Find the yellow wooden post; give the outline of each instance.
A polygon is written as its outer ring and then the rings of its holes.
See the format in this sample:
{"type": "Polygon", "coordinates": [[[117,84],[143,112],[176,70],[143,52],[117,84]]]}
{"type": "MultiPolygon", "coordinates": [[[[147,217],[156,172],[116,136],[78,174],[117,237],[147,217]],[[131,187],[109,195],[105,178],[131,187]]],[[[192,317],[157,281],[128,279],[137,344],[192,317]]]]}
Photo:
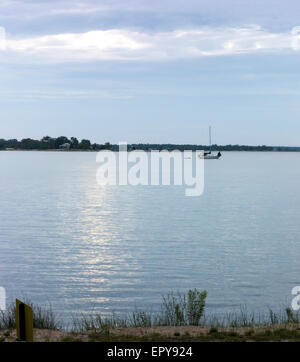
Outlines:
{"type": "Polygon", "coordinates": [[[16,319],[17,339],[29,342],[33,342],[33,312],[32,308],[21,301],[17,299],[16,300],[16,319]]]}

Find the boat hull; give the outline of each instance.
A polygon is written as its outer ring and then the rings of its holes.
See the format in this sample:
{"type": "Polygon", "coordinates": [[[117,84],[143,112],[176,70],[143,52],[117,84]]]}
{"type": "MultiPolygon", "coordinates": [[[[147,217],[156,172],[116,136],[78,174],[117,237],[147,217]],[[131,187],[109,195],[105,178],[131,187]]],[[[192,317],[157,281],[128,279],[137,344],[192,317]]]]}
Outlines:
{"type": "Polygon", "coordinates": [[[215,155],[200,155],[198,156],[202,159],[220,159],[221,156],[215,155]]]}

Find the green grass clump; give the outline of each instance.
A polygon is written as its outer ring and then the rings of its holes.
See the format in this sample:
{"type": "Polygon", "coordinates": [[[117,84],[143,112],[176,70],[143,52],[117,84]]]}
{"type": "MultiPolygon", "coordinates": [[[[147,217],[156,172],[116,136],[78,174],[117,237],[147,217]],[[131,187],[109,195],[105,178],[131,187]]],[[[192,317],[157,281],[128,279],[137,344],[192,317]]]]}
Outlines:
{"type": "Polygon", "coordinates": [[[250,337],[254,334],[254,330],[252,329],[250,330],[246,332],[245,331],[245,336],[250,337]]]}
{"type": "Polygon", "coordinates": [[[187,294],[182,294],[178,292],[175,294],[172,292],[167,295],[163,297],[162,309],[161,314],[158,319],[160,325],[174,326],[178,326],[191,325],[196,326],[200,325],[200,321],[204,313],[207,294],[206,290],[201,292],[196,289],[192,290],[189,290],[187,294]]]}
{"type": "Polygon", "coordinates": [[[152,313],[143,311],[136,309],[125,318],[120,318],[114,314],[110,317],[103,317],[99,315],[84,316],[73,318],[73,331],[96,331],[115,328],[138,327],[167,326],[182,326],[193,325],[197,326],[201,324],[201,321],[204,314],[207,292],[195,290],[190,290],[185,294],[172,292],[163,297],[161,308],[161,311],[157,313],[152,313]]]}
{"type": "MultiPolygon", "coordinates": [[[[34,328],[39,329],[60,330],[87,333],[90,339],[96,341],[124,341],[132,339],[134,341],[173,341],[177,340],[200,341],[221,340],[228,341],[253,340],[257,341],[276,340],[300,340],[300,312],[293,311],[289,308],[282,309],[278,312],[271,309],[264,312],[249,313],[246,307],[241,307],[240,311],[219,315],[205,315],[205,311],[207,292],[191,289],[185,293],[171,292],[162,297],[161,309],[153,313],[137,309],[126,316],[121,317],[113,313],[109,317],[104,317],[98,314],[84,315],[73,319],[73,323],[68,330],[56,318],[51,307],[43,307],[27,302],[25,302],[33,307],[34,315],[34,328]],[[124,335],[120,336],[114,335],[114,329],[131,327],[138,328],[156,327],[157,326],[171,326],[175,327],[186,326],[207,326],[209,329],[190,329],[191,335],[178,327],[169,337],[154,334],[150,335],[142,329],[140,337],[124,335]],[[245,329],[238,330],[241,326],[245,329]],[[197,330],[197,338],[195,334],[195,330],[197,330]]],[[[11,304],[6,311],[0,311],[0,337],[5,339],[10,336],[10,331],[16,328],[16,314],[15,305],[11,304]]]]}
{"type": "MultiPolygon", "coordinates": [[[[58,322],[50,306],[48,308],[39,306],[27,301],[26,300],[26,304],[27,304],[33,308],[34,319],[33,324],[34,324],[34,328],[38,329],[42,329],[57,330],[62,328],[62,324],[58,322]]],[[[0,310],[0,330],[10,330],[16,328],[16,308],[15,304],[11,304],[5,311],[0,310]]]]}

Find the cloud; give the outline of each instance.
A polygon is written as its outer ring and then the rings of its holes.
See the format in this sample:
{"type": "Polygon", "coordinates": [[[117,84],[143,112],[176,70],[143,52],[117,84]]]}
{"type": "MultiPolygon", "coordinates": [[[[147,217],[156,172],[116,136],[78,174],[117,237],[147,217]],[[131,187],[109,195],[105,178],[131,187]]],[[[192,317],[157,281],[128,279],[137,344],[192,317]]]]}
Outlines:
{"type": "Polygon", "coordinates": [[[110,60],[143,61],[155,61],[185,59],[212,56],[219,56],[249,53],[274,52],[278,53],[296,51],[300,49],[300,35],[299,26],[288,32],[275,33],[265,30],[258,26],[250,26],[248,27],[204,27],[187,30],[177,30],[166,32],[148,33],[122,29],[102,30],[95,30],[82,33],[68,33],[22,38],[7,38],[5,50],[0,51],[0,60],[4,61],[8,58],[13,59],[18,55],[17,59],[23,58],[35,61],[50,62],[73,62],[110,60]]]}
{"type": "Polygon", "coordinates": [[[74,32],[76,28],[90,24],[106,24],[110,29],[121,23],[125,26],[137,26],[150,29],[155,25],[165,30],[168,25],[173,29],[183,27],[187,24],[203,24],[236,25],[256,23],[272,29],[285,28],[295,26],[299,20],[299,0],[252,0],[247,2],[239,0],[157,0],[68,0],[0,0],[0,24],[13,29],[18,29],[22,28],[24,32],[39,30],[37,26],[46,27],[54,22],[57,28],[67,25],[69,30],[74,32]],[[72,25],[72,17],[78,20],[80,16],[80,21],[72,25]]]}
{"type": "Polygon", "coordinates": [[[0,27],[0,51],[3,50],[7,49],[6,48],[6,42],[5,29],[2,27],[0,27]]]}
{"type": "Polygon", "coordinates": [[[25,101],[45,100],[58,99],[70,99],[74,100],[79,99],[113,99],[126,100],[135,97],[126,90],[110,90],[112,89],[104,90],[45,90],[38,90],[28,90],[0,91],[0,99],[6,99],[15,101],[17,97],[17,99],[25,101]]]}

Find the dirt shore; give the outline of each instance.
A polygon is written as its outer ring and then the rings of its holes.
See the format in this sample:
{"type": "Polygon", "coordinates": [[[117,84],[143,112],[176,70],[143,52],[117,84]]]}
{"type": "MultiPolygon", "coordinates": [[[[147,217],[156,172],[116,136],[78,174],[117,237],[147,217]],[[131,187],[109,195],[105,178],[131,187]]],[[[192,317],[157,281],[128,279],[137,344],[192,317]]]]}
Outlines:
{"type": "MultiPolygon", "coordinates": [[[[104,329],[78,333],[52,330],[34,330],[34,337],[35,342],[110,342],[148,341],[165,342],[188,341],[194,342],[209,341],[243,341],[247,342],[256,341],[296,341],[300,342],[300,324],[286,324],[281,325],[250,327],[228,328],[200,327],[193,326],[171,327],[124,328],[104,329]]],[[[5,342],[17,342],[15,330],[7,331],[0,331],[0,341],[5,342]]]]}

